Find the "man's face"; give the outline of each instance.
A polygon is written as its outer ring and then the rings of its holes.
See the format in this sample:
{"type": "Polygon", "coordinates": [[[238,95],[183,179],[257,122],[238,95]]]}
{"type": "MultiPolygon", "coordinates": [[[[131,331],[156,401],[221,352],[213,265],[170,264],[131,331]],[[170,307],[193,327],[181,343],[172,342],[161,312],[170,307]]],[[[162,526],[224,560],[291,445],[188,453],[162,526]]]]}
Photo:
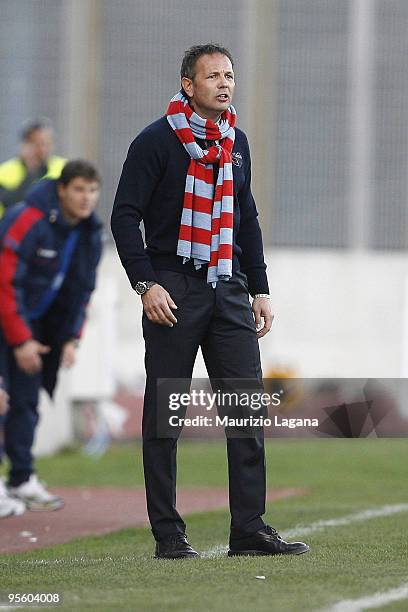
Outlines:
{"type": "Polygon", "coordinates": [[[62,213],[67,220],[72,223],[76,223],[89,217],[95,209],[98,200],[100,189],[100,184],[96,181],[91,181],[81,177],[75,177],[66,186],[58,184],[58,194],[61,206],[62,213]]]}
{"type": "Polygon", "coordinates": [[[27,144],[30,148],[32,157],[40,164],[45,163],[52,153],[54,144],[53,139],[53,134],[52,130],[47,128],[48,129],[38,129],[32,132],[29,136],[26,141],[27,144]]]}
{"type": "Polygon", "coordinates": [[[231,104],[235,86],[234,75],[231,62],[228,57],[219,53],[209,55],[207,54],[202,56],[197,60],[195,68],[195,75],[193,81],[185,77],[182,80],[183,89],[190,98],[190,102],[196,113],[203,118],[211,119],[216,121],[220,116],[231,104]]]}

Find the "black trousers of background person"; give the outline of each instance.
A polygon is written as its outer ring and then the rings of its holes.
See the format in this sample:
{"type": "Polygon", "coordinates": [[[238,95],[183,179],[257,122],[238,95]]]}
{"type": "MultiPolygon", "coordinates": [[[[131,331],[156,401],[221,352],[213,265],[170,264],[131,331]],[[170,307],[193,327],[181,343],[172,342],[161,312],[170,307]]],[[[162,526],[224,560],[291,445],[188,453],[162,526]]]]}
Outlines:
{"type": "MultiPolygon", "coordinates": [[[[176,458],[178,433],[172,438],[159,438],[157,427],[158,421],[157,380],[161,378],[178,378],[191,379],[195,360],[200,345],[210,379],[252,378],[259,381],[259,391],[263,387],[258,342],[252,311],[249,301],[245,275],[237,271],[229,281],[219,281],[215,289],[203,279],[185,275],[177,272],[157,270],[160,284],[169,292],[178,307],[174,312],[178,322],[171,328],[153,323],[143,314],[143,332],[146,346],[145,363],[147,376],[143,412],[143,458],[148,514],[155,539],[160,540],[180,532],[185,533],[185,524],[176,509],[176,458]]],[[[255,532],[263,527],[264,523],[261,517],[265,511],[266,483],[263,431],[261,427],[254,437],[227,437],[231,531],[237,535],[255,532]]]]}

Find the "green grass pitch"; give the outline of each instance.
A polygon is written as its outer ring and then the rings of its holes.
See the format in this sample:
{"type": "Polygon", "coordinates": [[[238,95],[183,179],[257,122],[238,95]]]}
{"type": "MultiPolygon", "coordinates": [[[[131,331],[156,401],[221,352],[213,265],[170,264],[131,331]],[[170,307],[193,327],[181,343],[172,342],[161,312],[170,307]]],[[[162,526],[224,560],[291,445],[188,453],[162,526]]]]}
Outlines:
{"type": "MultiPolygon", "coordinates": [[[[359,597],[394,588],[408,581],[408,511],[393,515],[326,529],[302,538],[311,545],[311,553],[296,557],[228,558],[224,556],[186,561],[158,561],[153,559],[153,541],[149,529],[130,529],[106,536],[82,539],[63,545],[12,556],[3,556],[0,561],[0,592],[60,592],[64,600],[58,610],[90,610],[191,611],[285,611],[322,610],[340,600],[359,597]]],[[[316,521],[340,517],[368,508],[408,502],[407,472],[408,439],[369,439],[355,440],[267,441],[268,487],[300,487],[308,489],[306,496],[278,501],[268,506],[266,520],[280,531],[316,521]]],[[[68,452],[38,461],[39,473],[50,485],[141,485],[143,481],[139,445],[114,447],[101,459],[86,457],[77,452],[68,452]]],[[[179,444],[179,484],[197,486],[227,486],[225,445],[220,442],[185,442],[179,444]]],[[[192,544],[201,551],[227,544],[229,517],[227,510],[187,516],[188,535],[192,544]]],[[[378,609],[392,611],[408,609],[408,600],[403,600],[378,609]]]]}

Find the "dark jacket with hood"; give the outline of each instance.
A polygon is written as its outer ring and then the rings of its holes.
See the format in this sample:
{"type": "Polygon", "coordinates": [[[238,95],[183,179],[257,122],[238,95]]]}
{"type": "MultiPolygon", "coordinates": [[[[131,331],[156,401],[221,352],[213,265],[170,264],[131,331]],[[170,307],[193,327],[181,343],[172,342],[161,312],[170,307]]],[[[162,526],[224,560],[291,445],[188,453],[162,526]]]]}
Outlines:
{"type": "Polygon", "coordinates": [[[0,351],[3,355],[0,365],[5,364],[10,350],[33,337],[52,347],[51,352],[44,357],[43,372],[43,386],[51,394],[55,385],[62,344],[70,339],[80,337],[88,303],[96,282],[96,270],[101,254],[101,240],[102,226],[95,214],[73,227],[63,217],[59,204],[56,180],[45,180],[40,182],[28,192],[25,201],[10,207],[0,224],[0,351]],[[79,234],[64,280],[48,309],[37,318],[33,315],[61,269],[61,261],[67,240],[74,227],[78,228],[79,234]]]}

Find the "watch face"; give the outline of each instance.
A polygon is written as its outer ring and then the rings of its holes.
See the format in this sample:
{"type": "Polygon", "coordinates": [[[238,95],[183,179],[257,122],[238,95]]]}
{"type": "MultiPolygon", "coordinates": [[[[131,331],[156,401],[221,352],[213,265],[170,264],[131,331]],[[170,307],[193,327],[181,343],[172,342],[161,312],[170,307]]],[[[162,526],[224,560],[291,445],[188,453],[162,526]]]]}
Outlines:
{"type": "Polygon", "coordinates": [[[142,282],[138,282],[135,286],[136,293],[140,294],[138,295],[143,295],[146,291],[147,290],[146,283],[142,282]]]}
{"type": "Polygon", "coordinates": [[[149,289],[154,285],[157,283],[154,281],[140,281],[138,282],[137,282],[134,288],[137,294],[142,295],[144,295],[147,291],[149,289]]]}

